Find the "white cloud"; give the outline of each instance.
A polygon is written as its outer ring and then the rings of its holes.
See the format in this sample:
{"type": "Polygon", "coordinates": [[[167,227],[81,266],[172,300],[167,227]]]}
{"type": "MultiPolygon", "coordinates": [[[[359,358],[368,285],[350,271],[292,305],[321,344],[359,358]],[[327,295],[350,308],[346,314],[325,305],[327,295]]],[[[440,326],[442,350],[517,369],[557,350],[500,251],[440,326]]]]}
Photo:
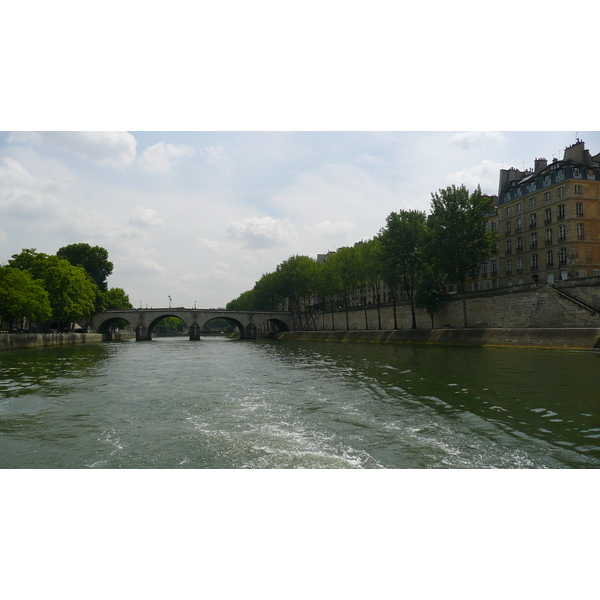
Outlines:
{"type": "Polygon", "coordinates": [[[497,194],[499,171],[502,167],[502,163],[499,163],[488,160],[484,160],[478,165],[448,174],[447,179],[449,183],[459,186],[463,184],[472,192],[479,184],[484,193],[493,194],[497,194]]]}
{"type": "Polygon", "coordinates": [[[334,222],[328,221],[323,221],[315,226],[315,230],[321,235],[326,236],[349,235],[356,229],[356,224],[346,221],[338,221],[334,222]]]}
{"type": "Polygon", "coordinates": [[[13,143],[35,144],[42,147],[55,148],[72,153],[80,157],[95,161],[101,164],[122,168],[134,162],[136,155],[136,149],[137,143],[133,135],[127,132],[39,132],[25,133],[15,132],[8,136],[7,141],[13,143]]]}
{"type": "Polygon", "coordinates": [[[232,221],[227,224],[226,231],[228,238],[232,240],[241,241],[248,247],[255,248],[263,248],[276,246],[288,243],[297,237],[294,225],[287,219],[274,219],[268,216],[260,218],[253,217],[238,221],[232,221]]]}
{"type": "Polygon", "coordinates": [[[228,157],[225,152],[224,148],[221,144],[217,144],[219,145],[206,147],[200,150],[201,154],[207,163],[215,165],[219,165],[224,163],[228,161],[228,157]]]}
{"type": "Polygon", "coordinates": [[[160,142],[145,149],[139,158],[138,163],[143,170],[150,173],[170,173],[177,162],[180,158],[194,155],[195,151],[193,148],[185,144],[174,145],[169,143],[160,142]]]}
{"type": "Polygon", "coordinates": [[[201,237],[197,239],[197,247],[201,249],[206,249],[216,253],[219,249],[220,244],[216,241],[201,237]]]}
{"type": "Polygon", "coordinates": [[[502,143],[506,141],[505,137],[501,132],[483,131],[477,131],[473,132],[460,132],[455,134],[450,138],[449,143],[450,145],[466,149],[478,148],[489,143],[502,143]]]}
{"type": "Polygon", "coordinates": [[[144,227],[154,227],[158,226],[160,227],[164,226],[164,220],[157,218],[157,211],[153,209],[146,209],[140,206],[137,206],[131,211],[129,221],[132,225],[144,227]]]}

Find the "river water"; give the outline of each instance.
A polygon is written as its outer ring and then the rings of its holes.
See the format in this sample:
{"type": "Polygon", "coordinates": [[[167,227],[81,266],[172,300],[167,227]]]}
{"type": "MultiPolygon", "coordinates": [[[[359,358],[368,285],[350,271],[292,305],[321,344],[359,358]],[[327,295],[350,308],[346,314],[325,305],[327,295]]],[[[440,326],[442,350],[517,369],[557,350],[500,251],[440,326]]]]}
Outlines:
{"type": "Polygon", "coordinates": [[[194,343],[184,338],[157,338],[150,342],[111,342],[0,353],[0,468],[170,468],[240,469],[245,468],[405,468],[595,468],[600,466],[600,407],[597,377],[600,367],[600,353],[582,352],[379,344],[354,344],[265,340],[245,341],[210,336],[194,343]]]}

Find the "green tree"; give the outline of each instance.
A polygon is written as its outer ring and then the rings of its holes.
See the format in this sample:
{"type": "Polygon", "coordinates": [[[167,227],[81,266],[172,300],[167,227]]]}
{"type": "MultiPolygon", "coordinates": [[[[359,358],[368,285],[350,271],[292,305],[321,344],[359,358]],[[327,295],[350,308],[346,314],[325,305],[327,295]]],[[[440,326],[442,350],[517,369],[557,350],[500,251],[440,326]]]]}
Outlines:
{"type": "Polygon", "coordinates": [[[65,259],[74,266],[82,266],[95,282],[99,290],[103,291],[107,291],[107,278],[113,271],[113,263],[108,260],[108,250],[99,246],[91,246],[86,243],[69,244],[61,248],[57,251],[56,255],[61,258],[65,259]]]}
{"type": "Polygon", "coordinates": [[[430,265],[426,265],[423,275],[417,287],[415,294],[415,306],[426,311],[429,315],[431,320],[431,327],[433,330],[434,324],[434,316],[438,311],[443,302],[443,279],[442,275],[434,270],[430,265]]]}
{"type": "Polygon", "coordinates": [[[60,330],[68,330],[70,324],[74,324],[75,320],[83,316],[90,316],[95,311],[95,302],[98,289],[95,283],[83,268],[71,265],[67,260],[37,252],[33,249],[25,249],[19,255],[13,255],[8,265],[30,272],[34,279],[41,280],[48,295],[52,311],[52,317],[58,321],[60,330]]]}
{"type": "Polygon", "coordinates": [[[360,288],[359,268],[357,256],[358,252],[355,247],[342,247],[336,251],[333,255],[328,258],[327,263],[332,271],[332,282],[337,290],[342,299],[345,308],[346,322],[346,329],[349,330],[349,308],[353,294],[360,288]]]}
{"type": "Polygon", "coordinates": [[[23,319],[28,319],[29,323],[48,320],[52,311],[48,295],[43,283],[39,280],[34,279],[29,271],[19,269],[9,266],[2,266],[0,270],[0,321],[6,321],[10,332],[16,322],[20,322],[22,326],[23,319]]]}
{"type": "Polygon", "coordinates": [[[98,294],[100,301],[100,311],[109,310],[126,310],[134,308],[130,301],[129,297],[122,288],[111,288],[98,294]]]}
{"type": "Polygon", "coordinates": [[[423,249],[426,233],[426,218],[425,213],[418,211],[391,212],[386,219],[386,225],[380,232],[379,237],[381,244],[387,276],[400,290],[404,291],[410,303],[412,322],[412,329],[416,328],[416,319],[414,297],[415,292],[423,273],[423,249]]]}
{"type": "Polygon", "coordinates": [[[494,251],[497,239],[496,232],[486,232],[485,227],[486,217],[493,209],[493,203],[490,197],[483,196],[479,186],[471,195],[464,185],[457,187],[453,185],[432,194],[432,213],[430,218],[431,240],[434,250],[433,254],[435,262],[434,268],[445,275],[450,283],[456,284],[463,301],[463,326],[468,327],[466,303],[466,278],[476,276],[481,264],[490,258],[494,251]]]}
{"type": "Polygon", "coordinates": [[[282,297],[288,300],[292,316],[293,326],[295,330],[294,306],[297,312],[300,323],[300,328],[303,329],[301,313],[301,301],[304,301],[314,295],[316,285],[314,264],[315,260],[307,256],[295,255],[278,265],[276,271],[279,275],[279,283],[278,288],[282,297]]]}

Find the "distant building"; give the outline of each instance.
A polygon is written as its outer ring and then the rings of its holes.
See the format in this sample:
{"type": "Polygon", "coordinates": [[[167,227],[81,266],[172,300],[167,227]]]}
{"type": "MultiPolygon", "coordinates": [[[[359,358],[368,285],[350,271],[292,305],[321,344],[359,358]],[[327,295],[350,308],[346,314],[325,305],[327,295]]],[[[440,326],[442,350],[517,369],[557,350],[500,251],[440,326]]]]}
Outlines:
{"type": "Polygon", "coordinates": [[[552,284],[555,280],[600,276],[600,153],[592,157],[582,141],[578,139],[575,144],[566,148],[562,160],[555,159],[549,164],[545,158],[536,158],[534,169],[523,171],[513,168],[500,170],[497,213],[489,216],[487,229],[497,229],[500,235],[497,255],[482,265],[478,279],[470,280],[470,291],[544,281],[552,284]]]}

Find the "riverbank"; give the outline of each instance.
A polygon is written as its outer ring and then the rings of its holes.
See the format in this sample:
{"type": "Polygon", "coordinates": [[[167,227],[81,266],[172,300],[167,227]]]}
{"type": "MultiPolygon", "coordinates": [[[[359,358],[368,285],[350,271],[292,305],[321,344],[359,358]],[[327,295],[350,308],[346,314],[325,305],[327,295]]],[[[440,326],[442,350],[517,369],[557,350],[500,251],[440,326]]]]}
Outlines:
{"type": "MultiPolygon", "coordinates": [[[[69,345],[81,343],[95,343],[103,341],[103,335],[99,333],[43,333],[33,334],[21,333],[19,334],[0,334],[0,351],[22,349],[37,347],[45,347],[61,345],[69,345]]],[[[134,339],[136,334],[127,332],[118,332],[114,334],[113,339],[117,340],[130,339],[134,339]]]]}
{"type": "Polygon", "coordinates": [[[514,328],[508,329],[486,328],[484,329],[450,329],[382,330],[328,331],[298,331],[278,332],[269,336],[281,340],[305,340],[343,342],[374,343],[432,344],[443,345],[507,347],[571,350],[600,350],[600,328],[514,328]]]}

